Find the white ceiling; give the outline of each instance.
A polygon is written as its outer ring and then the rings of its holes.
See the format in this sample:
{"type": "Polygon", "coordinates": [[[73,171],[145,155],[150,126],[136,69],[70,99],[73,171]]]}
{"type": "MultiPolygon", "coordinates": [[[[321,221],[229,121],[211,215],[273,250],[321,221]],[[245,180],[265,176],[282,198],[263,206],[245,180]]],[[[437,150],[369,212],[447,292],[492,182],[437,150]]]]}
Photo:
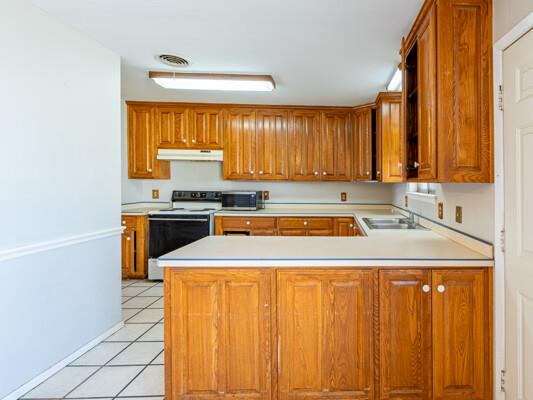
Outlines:
{"type": "Polygon", "coordinates": [[[401,38],[408,30],[424,0],[188,0],[32,0],[37,6],[89,35],[105,46],[123,57],[123,98],[139,100],[229,102],[244,103],[329,105],[357,105],[373,100],[379,90],[383,90],[398,64],[401,38]],[[209,92],[164,90],[147,78],[147,70],[167,70],[171,69],[155,60],[155,54],[173,53],[188,59],[192,65],[182,71],[199,72],[272,74],[278,87],[269,93],[209,92]]]}

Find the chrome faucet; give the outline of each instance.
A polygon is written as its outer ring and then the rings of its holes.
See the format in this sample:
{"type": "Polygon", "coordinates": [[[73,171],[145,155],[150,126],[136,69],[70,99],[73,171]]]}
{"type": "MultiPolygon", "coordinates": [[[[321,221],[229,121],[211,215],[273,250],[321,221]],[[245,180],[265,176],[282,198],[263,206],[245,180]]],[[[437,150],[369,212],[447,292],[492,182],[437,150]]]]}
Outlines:
{"type": "Polygon", "coordinates": [[[416,224],[415,219],[415,214],[410,211],[408,211],[409,215],[409,221],[408,219],[409,224],[415,225],[416,224]]]}

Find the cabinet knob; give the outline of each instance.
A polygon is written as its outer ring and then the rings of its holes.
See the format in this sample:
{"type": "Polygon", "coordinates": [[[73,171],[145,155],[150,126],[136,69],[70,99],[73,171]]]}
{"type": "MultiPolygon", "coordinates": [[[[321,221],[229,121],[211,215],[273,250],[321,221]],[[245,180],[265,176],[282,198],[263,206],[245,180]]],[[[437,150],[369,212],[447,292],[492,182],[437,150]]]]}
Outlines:
{"type": "Polygon", "coordinates": [[[444,293],[445,291],[445,286],[443,285],[438,285],[437,287],[437,291],[440,293],[444,293]]]}
{"type": "Polygon", "coordinates": [[[326,176],[324,175],[327,175],[327,173],[328,172],[324,171],[323,170],[322,175],[326,176]]]}
{"type": "Polygon", "coordinates": [[[126,223],[126,221],[123,220],[122,223],[124,226],[126,223]]]}
{"type": "Polygon", "coordinates": [[[182,142],[185,143],[188,141],[186,139],[182,139],[182,142]]]}
{"type": "Polygon", "coordinates": [[[425,294],[426,293],[430,292],[430,285],[426,284],[422,286],[422,290],[425,294]]]}
{"type": "Polygon", "coordinates": [[[376,173],[377,176],[380,176],[381,174],[380,170],[379,172],[378,170],[376,173]]]}
{"type": "Polygon", "coordinates": [[[191,140],[192,143],[196,143],[196,140],[194,139],[191,140]]]}
{"type": "Polygon", "coordinates": [[[318,170],[317,172],[316,170],[314,173],[315,176],[318,176],[319,174],[318,170]]]}
{"type": "Polygon", "coordinates": [[[304,221],[303,224],[307,226],[308,225],[308,221],[304,221]]]}
{"type": "Polygon", "coordinates": [[[147,170],[148,172],[152,172],[152,168],[148,168],[147,170]]]}
{"type": "Polygon", "coordinates": [[[259,171],[259,174],[262,175],[263,175],[263,171],[259,171]]]}
{"type": "Polygon", "coordinates": [[[246,221],[246,225],[250,225],[252,223],[250,221],[246,221]]]}
{"type": "Polygon", "coordinates": [[[129,241],[132,239],[129,237],[127,237],[126,240],[129,241]]]}
{"type": "Polygon", "coordinates": [[[413,164],[414,167],[417,168],[419,167],[419,164],[416,160],[413,164]]]}
{"type": "Polygon", "coordinates": [[[352,228],[355,226],[352,224],[350,224],[349,227],[352,228]]]}
{"type": "Polygon", "coordinates": [[[370,172],[368,171],[367,170],[366,175],[370,175],[370,172]]]}
{"type": "Polygon", "coordinates": [[[254,170],[252,170],[251,169],[250,174],[254,174],[254,170]]]}

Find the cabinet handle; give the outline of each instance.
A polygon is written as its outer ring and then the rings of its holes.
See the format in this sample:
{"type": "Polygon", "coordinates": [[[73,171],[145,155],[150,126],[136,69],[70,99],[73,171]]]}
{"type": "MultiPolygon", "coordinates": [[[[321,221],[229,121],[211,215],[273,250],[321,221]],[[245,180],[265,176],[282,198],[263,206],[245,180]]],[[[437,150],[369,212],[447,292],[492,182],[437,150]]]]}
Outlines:
{"type": "Polygon", "coordinates": [[[131,237],[127,237],[126,240],[129,241],[131,240],[131,237]]]}
{"type": "Polygon", "coordinates": [[[182,142],[185,143],[188,141],[186,139],[182,139],[182,142]]]}
{"type": "Polygon", "coordinates": [[[315,176],[318,176],[319,174],[318,170],[317,172],[316,170],[314,173],[315,176]]]}
{"type": "Polygon", "coordinates": [[[415,167],[413,168],[418,168],[419,166],[419,164],[416,160],[413,165],[415,167]]]}
{"type": "Polygon", "coordinates": [[[147,169],[148,172],[152,172],[152,169],[150,168],[147,169]]]}
{"type": "Polygon", "coordinates": [[[190,140],[193,142],[191,143],[196,143],[196,140],[194,139],[190,140]]]}
{"type": "Polygon", "coordinates": [[[262,175],[263,175],[263,171],[259,171],[259,174],[262,175]]]}
{"type": "Polygon", "coordinates": [[[327,175],[327,173],[328,172],[324,171],[323,170],[322,175],[326,176],[324,175],[327,175]]]}
{"type": "Polygon", "coordinates": [[[368,175],[369,177],[370,173],[369,170],[368,172],[367,170],[366,175],[368,175]]]}
{"type": "Polygon", "coordinates": [[[307,226],[308,225],[308,221],[304,221],[303,224],[307,226]]]}
{"type": "Polygon", "coordinates": [[[352,224],[350,224],[349,227],[352,228],[355,226],[352,224]]]}
{"type": "Polygon", "coordinates": [[[437,287],[437,291],[440,293],[444,293],[445,291],[445,286],[443,285],[438,285],[437,287]]]}
{"type": "Polygon", "coordinates": [[[426,284],[422,286],[422,290],[425,294],[426,293],[430,292],[430,285],[426,284]]]}
{"type": "Polygon", "coordinates": [[[379,172],[378,170],[376,173],[377,176],[380,176],[381,174],[380,170],[379,172]]]}
{"type": "Polygon", "coordinates": [[[126,221],[123,220],[122,223],[124,226],[126,223],[126,221]]]}
{"type": "Polygon", "coordinates": [[[251,169],[250,174],[254,174],[254,170],[252,170],[251,169]]]}
{"type": "Polygon", "coordinates": [[[252,223],[250,221],[246,221],[246,225],[250,225],[252,223]]]}

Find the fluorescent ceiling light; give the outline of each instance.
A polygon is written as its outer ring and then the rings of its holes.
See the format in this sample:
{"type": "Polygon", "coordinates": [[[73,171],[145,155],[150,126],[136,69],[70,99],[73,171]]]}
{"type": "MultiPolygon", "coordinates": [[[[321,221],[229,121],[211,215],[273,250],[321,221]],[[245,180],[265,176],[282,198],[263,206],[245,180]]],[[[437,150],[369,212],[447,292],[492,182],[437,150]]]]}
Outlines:
{"type": "Polygon", "coordinates": [[[387,87],[388,92],[389,91],[399,91],[402,87],[402,73],[400,69],[398,68],[392,78],[387,87]]]}
{"type": "Polygon", "coordinates": [[[156,83],[165,88],[170,89],[201,90],[243,91],[271,91],[276,87],[273,78],[269,75],[246,75],[224,74],[179,73],[169,72],[157,72],[149,71],[149,78],[153,79],[156,83]]]}

